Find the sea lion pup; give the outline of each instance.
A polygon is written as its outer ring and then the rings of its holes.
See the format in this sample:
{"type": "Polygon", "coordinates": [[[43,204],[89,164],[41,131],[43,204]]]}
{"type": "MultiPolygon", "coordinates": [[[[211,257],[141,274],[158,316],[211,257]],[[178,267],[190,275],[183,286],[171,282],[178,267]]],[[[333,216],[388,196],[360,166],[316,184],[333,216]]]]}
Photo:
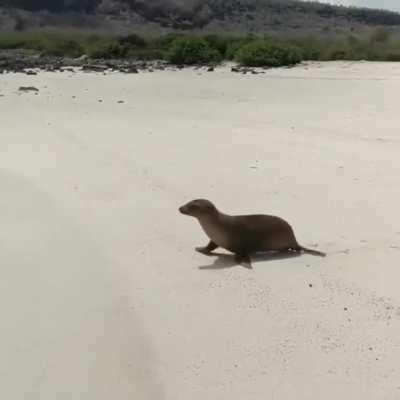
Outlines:
{"type": "Polygon", "coordinates": [[[284,220],[276,216],[264,215],[254,215],[232,216],[222,213],[216,208],[212,202],[204,199],[196,199],[179,208],[179,210],[182,214],[191,216],[197,218],[202,228],[210,240],[207,246],[196,248],[196,251],[205,254],[209,254],[214,250],[219,247],[223,248],[235,254],[235,258],[238,263],[251,269],[251,264],[250,255],[255,253],[275,251],[280,252],[302,252],[324,257],[327,254],[314,250],[308,249],[298,244],[291,226],[284,220]]]}

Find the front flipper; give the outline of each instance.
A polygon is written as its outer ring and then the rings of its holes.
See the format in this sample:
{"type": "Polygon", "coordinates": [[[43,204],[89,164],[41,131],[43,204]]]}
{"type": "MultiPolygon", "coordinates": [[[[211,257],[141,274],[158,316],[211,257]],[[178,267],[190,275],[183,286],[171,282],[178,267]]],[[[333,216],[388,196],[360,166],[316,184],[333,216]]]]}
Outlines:
{"type": "Polygon", "coordinates": [[[210,241],[208,245],[204,247],[197,247],[195,250],[200,253],[207,255],[208,255],[214,250],[219,247],[214,242],[210,241]]]}
{"type": "Polygon", "coordinates": [[[247,255],[242,255],[236,254],[235,257],[235,261],[240,265],[248,269],[252,269],[252,266],[250,257],[247,255]]]}

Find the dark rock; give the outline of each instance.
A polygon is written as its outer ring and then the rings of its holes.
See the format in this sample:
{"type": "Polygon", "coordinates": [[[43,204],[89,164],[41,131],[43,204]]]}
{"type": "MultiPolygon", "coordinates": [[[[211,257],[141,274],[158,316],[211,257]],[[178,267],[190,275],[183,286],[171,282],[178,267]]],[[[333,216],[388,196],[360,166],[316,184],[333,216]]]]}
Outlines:
{"type": "Polygon", "coordinates": [[[231,71],[236,73],[240,72],[240,69],[236,67],[231,67],[231,71]]]}
{"type": "Polygon", "coordinates": [[[82,66],[82,70],[86,72],[105,72],[105,71],[110,68],[106,65],[96,64],[86,64],[82,66]]]}
{"type": "Polygon", "coordinates": [[[208,72],[212,72],[216,69],[212,66],[211,66],[210,67],[209,66],[207,70],[208,72]]]}
{"type": "Polygon", "coordinates": [[[127,73],[132,73],[136,74],[140,72],[139,71],[136,67],[137,66],[129,66],[129,67],[119,71],[127,73]]]}
{"type": "Polygon", "coordinates": [[[60,70],[58,66],[54,65],[50,65],[52,64],[48,65],[47,65],[44,67],[45,71],[50,72],[55,72],[60,70]]]}
{"type": "Polygon", "coordinates": [[[18,90],[22,92],[37,92],[40,90],[35,87],[31,86],[20,86],[18,90]]]}
{"type": "Polygon", "coordinates": [[[104,63],[104,67],[106,67],[108,69],[114,69],[115,67],[115,63],[112,61],[105,61],[104,63]]]}

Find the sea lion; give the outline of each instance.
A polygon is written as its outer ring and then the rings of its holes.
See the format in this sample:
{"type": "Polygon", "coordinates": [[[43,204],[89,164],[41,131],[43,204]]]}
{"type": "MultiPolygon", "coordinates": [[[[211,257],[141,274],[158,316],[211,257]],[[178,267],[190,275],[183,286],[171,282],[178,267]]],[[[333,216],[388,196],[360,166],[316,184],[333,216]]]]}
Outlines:
{"type": "Polygon", "coordinates": [[[240,264],[245,266],[251,269],[251,264],[250,255],[263,252],[300,252],[325,257],[325,253],[303,247],[296,240],[292,227],[283,219],[275,216],[267,215],[249,215],[233,216],[225,214],[219,211],[211,201],[203,199],[196,199],[179,208],[179,210],[182,214],[191,216],[197,218],[203,230],[210,240],[207,246],[203,247],[197,247],[196,251],[208,255],[214,250],[219,247],[223,248],[235,254],[236,261],[240,264]]]}

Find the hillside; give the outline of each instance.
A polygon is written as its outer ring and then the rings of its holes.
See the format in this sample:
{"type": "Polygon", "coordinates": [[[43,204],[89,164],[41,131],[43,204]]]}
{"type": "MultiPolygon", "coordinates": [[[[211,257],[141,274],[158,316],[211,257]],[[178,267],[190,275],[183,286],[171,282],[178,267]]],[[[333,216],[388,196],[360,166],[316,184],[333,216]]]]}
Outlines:
{"type": "Polygon", "coordinates": [[[151,2],[143,0],[0,0],[0,30],[25,30],[40,27],[75,27],[115,32],[132,31],[143,31],[156,34],[171,31],[182,31],[203,32],[252,33],[257,34],[278,32],[293,33],[305,33],[320,32],[326,34],[333,34],[353,32],[361,32],[366,29],[378,26],[390,26],[400,30],[400,14],[388,11],[334,6],[312,2],[303,2],[291,0],[156,0],[151,2]]]}

